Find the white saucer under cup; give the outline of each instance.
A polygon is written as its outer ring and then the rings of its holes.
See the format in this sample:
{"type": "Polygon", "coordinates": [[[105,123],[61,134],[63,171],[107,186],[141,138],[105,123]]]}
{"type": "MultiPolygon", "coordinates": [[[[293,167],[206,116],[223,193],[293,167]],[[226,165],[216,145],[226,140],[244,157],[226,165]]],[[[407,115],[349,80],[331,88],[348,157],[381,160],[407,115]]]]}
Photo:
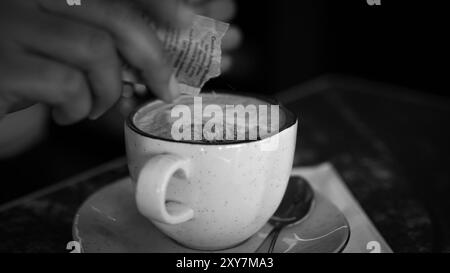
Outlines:
{"type": "MultiPolygon", "coordinates": [[[[158,230],[151,222],[139,213],[136,207],[132,182],[129,178],[124,178],[101,189],[88,198],[79,209],[74,220],[73,229],[74,240],[80,242],[83,253],[177,253],[200,252],[250,253],[255,251],[261,244],[273,227],[267,223],[257,233],[241,244],[235,247],[218,251],[201,251],[188,248],[177,243],[158,230]]],[[[349,227],[345,218],[339,210],[321,194],[316,193],[316,197],[310,212],[306,219],[295,225],[285,228],[279,236],[273,252],[293,252],[297,253],[318,252],[340,252],[346,244],[350,235],[349,227]]]]}

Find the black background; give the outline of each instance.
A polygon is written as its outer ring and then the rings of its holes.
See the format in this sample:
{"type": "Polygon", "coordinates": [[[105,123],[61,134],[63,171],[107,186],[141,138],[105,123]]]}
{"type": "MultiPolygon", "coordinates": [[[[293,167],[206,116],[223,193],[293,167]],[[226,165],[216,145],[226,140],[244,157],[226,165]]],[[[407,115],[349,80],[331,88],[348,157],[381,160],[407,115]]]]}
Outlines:
{"type": "Polygon", "coordinates": [[[238,14],[234,21],[244,32],[244,42],[242,48],[235,53],[235,67],[225,77],[226,83],[235,88],[267,93],[276,92],[325,73],[353,75],[379,81],[396,84],[432,94],[448,96],[448,38],[449,14],[444,1],[425,1],[381,0],[381,6],[369,6],[366,0],[282,0],[272,1],[262,0],[260,1],[236,1],[238,5],[238,14]]]}

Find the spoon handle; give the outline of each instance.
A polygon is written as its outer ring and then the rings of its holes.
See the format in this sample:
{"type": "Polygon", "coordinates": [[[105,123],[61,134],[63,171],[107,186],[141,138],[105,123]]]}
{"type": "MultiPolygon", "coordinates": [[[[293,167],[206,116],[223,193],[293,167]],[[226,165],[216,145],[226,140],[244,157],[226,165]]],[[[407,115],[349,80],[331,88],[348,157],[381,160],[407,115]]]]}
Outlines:
{"type": "Polygon", "coordinates": [[[275,228],[276,230],[274,232],[273,237],[271,243],[269,247],[268,253],[273,253],[274,248],[276,244],[277,239],[281,230],[281,228],[275,228]]]}
{"type": "MultiPolygon", "coordinates": [[[[255,252],[258,253],[270,253],[270,249],[273,243],[274,238],[276,242],[280,229],[276,227],[271,230],[271,231],[268,235],[263,241],[261,245],[257,248],[255,252]]],[[[272,246],[272,250],[273,252],[273,248],[272,246]]]]}

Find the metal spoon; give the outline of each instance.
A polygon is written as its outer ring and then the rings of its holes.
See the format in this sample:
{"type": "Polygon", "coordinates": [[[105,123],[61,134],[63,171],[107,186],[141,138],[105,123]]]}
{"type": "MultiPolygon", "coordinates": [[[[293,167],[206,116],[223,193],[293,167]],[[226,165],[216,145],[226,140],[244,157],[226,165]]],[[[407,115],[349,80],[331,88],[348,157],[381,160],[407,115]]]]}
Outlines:
{"type": "Polygon", "coordinates": [[[288,185],[281,203],[274,214],[268,222],[274,227],[256,251],[258,253],[272,253],[275,246],[276,241],[281,230],[288,225],[298,222],[308,214],[314,197],[314,191],[306,180],[299,176],[291,176],[289,180],[288,185]]]}

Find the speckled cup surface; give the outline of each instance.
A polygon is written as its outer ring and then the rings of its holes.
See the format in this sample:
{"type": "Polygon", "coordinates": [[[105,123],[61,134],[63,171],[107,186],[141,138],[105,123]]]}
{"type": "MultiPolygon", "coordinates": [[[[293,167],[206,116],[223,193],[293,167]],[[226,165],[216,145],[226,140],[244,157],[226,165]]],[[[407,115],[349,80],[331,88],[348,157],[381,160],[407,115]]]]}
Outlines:
{"type": "Polygon", "coordinates": [[[276,134],[261,140],[225,144],[193,143],[159,138],[139,130],[133,123],[133,112],[125,124],[126,150],[130,175],[136,186],[136,203],[139,211],[151,221],[164,233],[181,244],[194,249],[211,250],[223,249],[237,245],[247,239],[259,230],[273,214],[280,203],[287,185],[292,166],[297,134],[297,121],[294,115],[286,109],[280,107],[289,116],[286,125],[276,134]],[[277,144],[275,149],[266,149],[267,145],[275,140],[277,144]],[[167,179],[166,183],[160,182],[167,179]]]}

